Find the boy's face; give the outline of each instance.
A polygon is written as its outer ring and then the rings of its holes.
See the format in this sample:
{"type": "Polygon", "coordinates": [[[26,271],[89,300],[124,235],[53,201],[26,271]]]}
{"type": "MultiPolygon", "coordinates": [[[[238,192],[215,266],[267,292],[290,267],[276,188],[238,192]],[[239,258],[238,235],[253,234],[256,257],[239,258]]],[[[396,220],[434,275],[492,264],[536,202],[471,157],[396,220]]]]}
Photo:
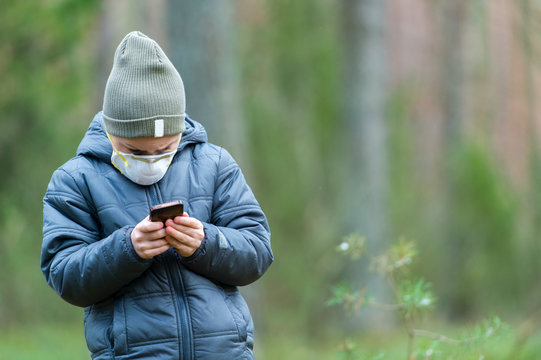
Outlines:
{"type": "Polygon", "coordinates": [[[154,137],[122,138],[110,135],[113,144],[118,151],[138,155],[157,155],[175,151],[178,145],[181,134],[177,134],[158,138],[154,137]]]}

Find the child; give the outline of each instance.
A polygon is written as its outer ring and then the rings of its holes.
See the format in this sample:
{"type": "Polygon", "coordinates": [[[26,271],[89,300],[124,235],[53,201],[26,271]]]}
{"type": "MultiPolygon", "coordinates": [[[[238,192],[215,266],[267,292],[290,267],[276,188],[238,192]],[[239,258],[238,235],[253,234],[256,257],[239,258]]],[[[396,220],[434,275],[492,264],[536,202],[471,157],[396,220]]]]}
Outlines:
{"type": "Polygon", "coordinates": [[[237,287],[249,284],[260,278],[273,261],[269,229],[266,218],[236,163],[226,150],[208,143],[203,126],[185,115],[184,87],[179,74],[157,43],[140,32],[131,32],[123,39],[115,53],[114,64],[106,86],[103,108],[94,118],[74,157],[53,174],[44,198],[44,219],[41,267],[49,285],[67,302],[84,308],[85,337],[93,359],[253,359],[253,324],[248,308],[237,287]],[[180,199],[184,204],[185,213],[163,223],[150,221],[148,214],[151,206],[180,199]]]}

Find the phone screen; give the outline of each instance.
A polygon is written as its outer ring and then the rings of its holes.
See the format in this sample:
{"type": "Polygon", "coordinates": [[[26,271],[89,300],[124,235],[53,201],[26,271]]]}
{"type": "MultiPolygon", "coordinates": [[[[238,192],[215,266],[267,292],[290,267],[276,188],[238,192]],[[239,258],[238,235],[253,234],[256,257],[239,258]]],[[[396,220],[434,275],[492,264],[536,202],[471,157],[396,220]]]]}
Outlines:
{"type": "Polygon", "coordinates": [[[178,200],[176,201],[170,202],[153,206],[150,210],[150,220],[154,222],[158,222],[159,221],[164,222],[168,219],[172,219],[177,216],[182,216],[184,211],[184,207],[182,201],[178,200]]]}

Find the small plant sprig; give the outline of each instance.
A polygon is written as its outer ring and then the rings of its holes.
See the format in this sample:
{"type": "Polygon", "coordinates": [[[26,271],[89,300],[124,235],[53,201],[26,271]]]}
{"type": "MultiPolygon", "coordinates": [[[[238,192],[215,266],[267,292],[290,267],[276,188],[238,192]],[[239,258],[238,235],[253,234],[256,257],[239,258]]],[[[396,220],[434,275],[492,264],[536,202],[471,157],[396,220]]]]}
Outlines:
{"type": "MultiPolygon", "coordinates": [[[[343,242],[337,247],[337,251],[355,261],[365,257],[369,258],[371,271],[385,277],[392,291],[394,303],[390,304],[380,302],[367,293],[366,286],[357,291],[344,283],[338,284],[332,288],[332,297],[325,303],[329,306],[341,305],[349,314],[358,315],[363,307],[373,307],[396,312],[406,329],[408,337],[407,354],[407,360],[426,359],[435,359],[444,357],[443,345],[469,350],[481,344],[492,337],[506,327],[497,316],[482,322],[470,331],[457,338],[452,338],[436,332],[415,328],[415,323],[422,315],[435,308],[436,298],[431,289],[431,284],[423,278],[412,278],[411,273],[411,265],[418,253],[414,242],[401,238],[383,254],[376,256],[372,256],[367,252],[366,239],[358,234],[351,234],[344,238],[343,242]],[[416,340],[421,338],[426,340],[415,349],[414,347],[416,340]]],[[[355,354],[356,344],[350,339],[341,344],[340,350],[349,359],[359,359],[355,354]]],[[[484,355],[476,353],[475,359],[483,359],[484,355]]]]}

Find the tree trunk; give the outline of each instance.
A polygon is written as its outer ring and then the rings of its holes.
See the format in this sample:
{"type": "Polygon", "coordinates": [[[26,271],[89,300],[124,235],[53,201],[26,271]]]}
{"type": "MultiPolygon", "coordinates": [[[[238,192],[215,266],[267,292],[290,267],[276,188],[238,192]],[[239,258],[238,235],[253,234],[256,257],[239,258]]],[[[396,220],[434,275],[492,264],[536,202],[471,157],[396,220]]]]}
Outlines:
{"type": "Polygon", "coordinates": [[[443,248],[443,267],[447,281],[443,295],[442,303],[446,305],[451,317],[460,316],[468,312],[468,304],[462,293],[462,284],[466,275],[461,264],[464,259],[467,245],[463,237],[456,229],[456,217],[454,212],[458,209],[454,196],[456,192],[455,176],[453,172],[454,165],[452,159],[460,141],[461,135],[461,124],[464,113],[463,84],[463,30],[465,19],[466,1],[462,0],[441,2],[440,14],[442,54],[441,87],[442,109],[444,124],[443,132],[444,150],[444,162],[446,166],[443,170],[444,177],[444,228],[445,238],[443,248]]]}
{"type": "Polygon", "coordinates": [[[190,1],[168,0],[168,43],[170,57],[180,73],[185,85],[187,108],[187,113],[205,126],[211,141],[226,147],[234,156],[244,169],[246,169],[245,138],[242,114],[240,81],[236,45],[236,30],[235,26],[236,0],[206,0],[190,1]]]}
{"type": "Polygon", "coordinates": [[[102,9],[100,19],[100,30],[98,33],[99,55],[97,58],[99,72],[100,76],[97,80],[95,96],[95,103],[98,109],[102,108],[103,96],[106,83],[113,64],[114,53],[122,38],[130,32],[137,30],[142,32],[157,42],[162,48],[166,49],[166,43],[165,28],[163,25],[163,19],[165,15],[165,0],[154,0],[150,2],[142,0],[106,0],[102,2],[102,9]]]}
{"type": "MultiPolygon", "coordinates": [[[[347,167],[345,179],[346,210],[344,214],[346,223],[346,232],[359,231],[367,238],[369,251],[373,254],[378,254],[388,245],[389,223],[387,207],[389,190],[388,171],[387,123],[385,117],[385,106],[387,95],[386,37],[384,32],[385,12],[385,0],[344,0],[343,4],[345,29],[344,35],[345,61],[345,88],[344,95],[345,105],[344,137],[346,144],[345,158],[347,167]]],[[[385,296],[385,283],[375,284],[375,295],[385,296]]],[[[355,268],[350,270],[350,278],[359,280],[361,269],[355,268]]],[[[379,325],[385,326],[382,321],[378,321],[379,325]]]]}

